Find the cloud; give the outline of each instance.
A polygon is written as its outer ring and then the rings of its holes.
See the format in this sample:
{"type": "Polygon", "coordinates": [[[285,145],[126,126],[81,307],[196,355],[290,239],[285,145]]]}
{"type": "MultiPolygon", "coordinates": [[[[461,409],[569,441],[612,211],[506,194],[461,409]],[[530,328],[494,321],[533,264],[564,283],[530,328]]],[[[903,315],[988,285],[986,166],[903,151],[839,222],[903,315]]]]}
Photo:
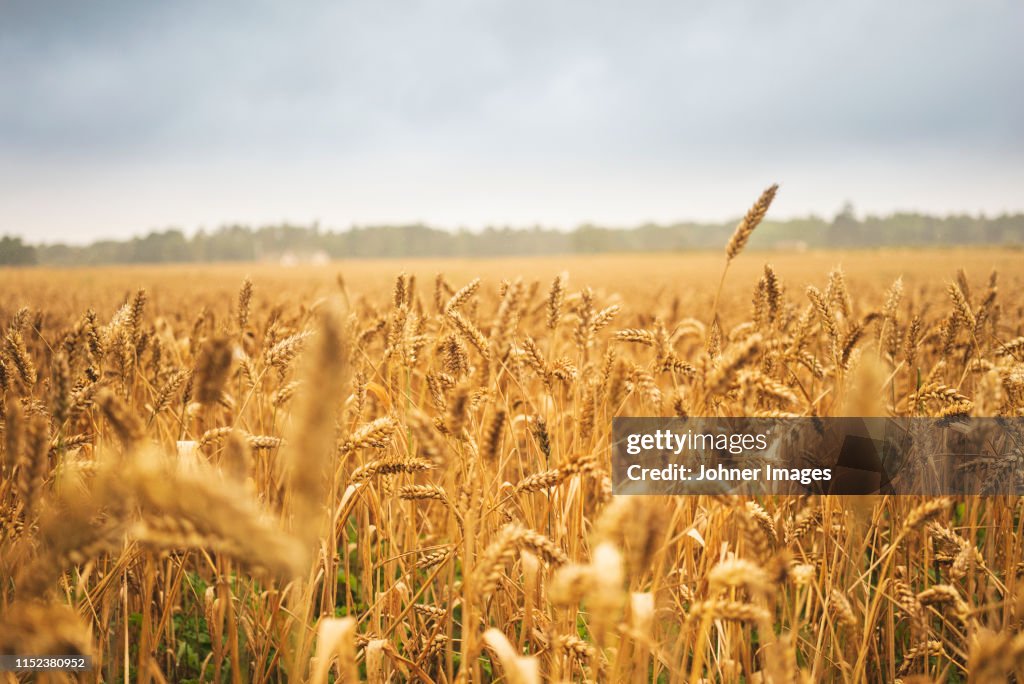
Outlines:
{"type": "MultiPolygon", "coordinates": [[[[271,2],[93,3],[12,1],[0,13],[0,177],[19,199],[0,210],[0,229],[73,236],[139,230],[176,221],[211,223],[250,215],[265,220],[311,216],[335,223],[398,215],[469,222],[614,220],[666,214],[675,181],[705,184],[695,195],[732,195],[708,190],[711,185],[795,178],[805,205],[789,207],[798,214],[835,201],[839,190],[803,180],[822,173],[848,184],[847,196],[869,204],[900,201],[880,193],[875,179],[899,184],[898,174],[918,174],[946,184],[936,198],[959,192],[959,207],[997,209],[1019,201],[981,186],[986,177],[1022,179],[1024,91],[1020,69],[1024,54],[1015,28],[1024,24],[1024,6],[1008,0],[883,2],[876,0],[705,3],[653,0],[630,3],[595,1],[483,0],[277,3],[271,2]],[[56,208],[41,212],[25,199],[49,194],[85,211],[73,217],[56,208]],[[625,188],[613,202],[573,188],[584,182],[598,188],[625,188]],[[333,199],[338,182],[347,184],[345,207],[333,199]],[[960,164],[971,176],[959,180],[943,170],[960,164]],[[280,199],[247,202],[246,195],[269,193],[280,199]],[[490,197],[461,198],[459,186],[490,197]],[[118,191],[128,181],[136,197],[118,191]],[[562,196],[545,187],[568,188],[562,196]]],[[[675,216],[736,211],[724,198],[714,207],[679,203],[675,216]]]]}

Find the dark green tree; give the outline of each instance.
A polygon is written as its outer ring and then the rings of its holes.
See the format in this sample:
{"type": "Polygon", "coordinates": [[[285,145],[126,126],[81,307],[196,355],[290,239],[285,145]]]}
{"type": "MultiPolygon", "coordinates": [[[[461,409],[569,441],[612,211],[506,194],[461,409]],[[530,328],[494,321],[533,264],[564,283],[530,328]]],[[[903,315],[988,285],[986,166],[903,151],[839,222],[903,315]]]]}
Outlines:
{"type": "Polygon", "coordinates": [[[12,265],[16,266],[29,265],[37,264],[37,257],[35,248],[29,245],[24,244],[20,237],[3,236],[0,240],[0,265],[12,265]]]}

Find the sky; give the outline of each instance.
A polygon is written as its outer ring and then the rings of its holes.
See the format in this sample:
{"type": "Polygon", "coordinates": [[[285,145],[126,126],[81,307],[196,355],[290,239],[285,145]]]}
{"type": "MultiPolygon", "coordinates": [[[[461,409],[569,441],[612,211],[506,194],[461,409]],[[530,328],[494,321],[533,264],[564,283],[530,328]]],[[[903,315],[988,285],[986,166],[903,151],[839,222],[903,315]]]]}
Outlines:
{"type": "Polygon", "coordinates": [[[721,0],[437,0],[180,2],[0,0],[0,232],[39,242],[81,243],[176,226],[189,232],[230,223],[316,222],[329,227],[420,221],[441,227],[633,225],[649,221],[726,220],[742,214],[766,185],[781,183],[773,216],[832,215],[848,200],[862,213],[905,211],[991,213],[1024,210],[1024,4],[1013,0],[721,0]]]}

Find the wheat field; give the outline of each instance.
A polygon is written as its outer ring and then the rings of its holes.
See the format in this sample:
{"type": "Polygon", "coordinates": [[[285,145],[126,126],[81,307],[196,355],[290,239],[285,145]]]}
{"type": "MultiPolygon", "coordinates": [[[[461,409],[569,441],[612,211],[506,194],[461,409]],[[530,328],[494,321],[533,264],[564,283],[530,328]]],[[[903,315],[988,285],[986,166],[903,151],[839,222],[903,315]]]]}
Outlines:
{"type": "Polygon", "coordinates": [[[1022,505],[1006,497],[612,497],[609,446],[612,416],[1024,415],[1024,307],[1019,255],[990,250],[768,254],[742,251],[759,217],[757,204],[723,253],[488,260],[341,263],[301,270],[255,265],[1,271],[3,456],[0,463],[0,654],[92,654],[97,668],[81,675],[49,674],[53,680],[164,682],[396,681],[1014,682],[1024,675],[1022,505]]]}

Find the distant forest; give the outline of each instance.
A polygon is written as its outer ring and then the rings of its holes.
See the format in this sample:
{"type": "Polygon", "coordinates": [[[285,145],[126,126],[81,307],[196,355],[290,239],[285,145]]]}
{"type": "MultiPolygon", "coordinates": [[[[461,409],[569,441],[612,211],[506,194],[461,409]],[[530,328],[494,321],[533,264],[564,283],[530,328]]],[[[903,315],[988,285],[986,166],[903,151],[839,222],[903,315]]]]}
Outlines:
{"type": "MultiPolygon", "coordinates": [[[[449,231],[422,225],[355,227],[341,232],[316,226],[275,225],[255,228],[233,225],[188,236],[179,229],[169,229],[122,241],[99,241],[82,247],[59,244],[29,244],[16,237],[0,237],[0,265],[88,265],[144,263],[293,260],[359,258],[404,258],[426,256],[465,257],[622,252],[653,252],[721,249],[735,226],[734,221],[718,223],[681,222],[668,225],[647,224],[633,228],[609,228],[587,225],[568,231],[545,228],[490,228],[480,231],[449,231]]],[[[883,217],[858,218],[849,206],[830,220],[816,217],[779,221],[766,220],[749,241],[752,248],[774,249],[866,248],[889,246],[1024,245],[1024,213],[994,217],[955,215],[942,217],[912,213],[899,213],[883,217]]]]}

